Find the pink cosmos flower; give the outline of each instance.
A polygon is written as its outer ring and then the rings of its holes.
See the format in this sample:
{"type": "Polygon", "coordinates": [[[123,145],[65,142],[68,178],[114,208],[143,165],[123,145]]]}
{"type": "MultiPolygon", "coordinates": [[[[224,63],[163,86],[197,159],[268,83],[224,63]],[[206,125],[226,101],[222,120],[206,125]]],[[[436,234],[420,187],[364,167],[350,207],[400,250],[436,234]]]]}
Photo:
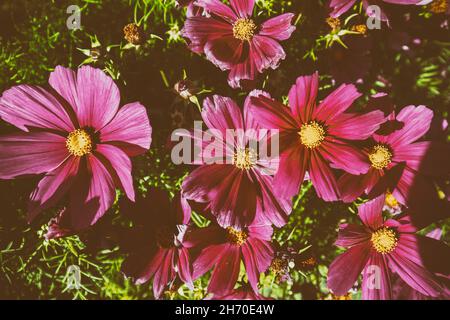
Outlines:
{"type": "MultiPolygon", "coordinates": [[[[338,17],[347,12],[357,1],[355,0],[331,0],[329,7],[333,10],[330,16],[334,17],[338,17]]],[[[410,5],[422,5],[431,2],[431,0],[363,0],[363,5],[366,10],[370,5],[377,5],[382,2],[393,4],[410,5]]],[[[381,20],[386,22],[387,18],[383,11],[382,13],[381,20]]]]}
{"type": "Polygon", "coordinates": [[[364,192],[374,197],[386,192],[393,202],[398,202],[407,206],[413,202],[417,203],[425,198],[432,199],[435,193],[434,188],[426,176],[443,176],[449,174],[448,164],[450,160],[450,150],[447,145],[435,142],[416,142],[429,130],[433,116],[433,111],[424,106],[409,106],[402,109],[397,116],[393,113],[388,117],[388,121],[384,127],[390,128],[386,135],[378,134],[373,135],[373,141],[369,147],[364,149],[365,156],[364,161],[371,167],[366,173],[358,176],[347,173],[343,174],[338,181],[343,201],[350,202],[354,200],[364,192]]]}
{"type": "MultiPolygon", "coordinates": [[[[267,136],[262,134],[259,126],[252,118],[248,110],[249,99],[247,97],[243,113],[235,102],[229,98],[215,95],[211,98],[205,99],[202,114],[203,120],[209,129],[213,131],[213,142],[201,141],[205,146],[203,151],[207,150],[208,146],[215,145],[217,149],[223,150],[223,162],[218,164],[218,158],[213,155],[209,155],[204,152],[202,165],[185,178],[182,185],[183,194],[187,199],[206,204],[221,226],[226,227],[232,226],[239,228],[249,225],[257,216],[280,227],[284,225],[291,210],[291,202],[282,198],[278,198],[274,195],[272,183],[273,177],[269,174],[277,163],[264,156],[251,145],[253,141],[266,141],[267,136]],[[228,138],[228,130],[235,130],[236,134],[231,142],[228,138]],[[252,129],[255,135],[250,134],[252,129]]],[[[263,143],[258,143],[258,147],[263,146],[263,143]]]]}
{"type": "Polygon", "coordinates": [[[240,230],[229,227],[225,229],[217,225],[212,225],[205,228],[199,229],[192,233],[189,241],[194,245],[199,245],[203,248],[199,255],[193,263],[193,278],[196,279],[212,269],[213,269],[208,288],[208,292],[220,297],[228,294],[233,290],[236,283],[240,272],[241,261],[243,261],[245,268],[248,280],[255,293],[258,293],[258,287],[259,275],[267,270],[271,263],[274,254],[273,249],[270,243],[273,231],[271,226],[259,221],[255,221],[252,225],[240,230]]]}
{"type": "Polygon", "coordinates": [[[100,70],[87,66],[80,68],[77,72],[58,66],[50,76],[49,83],[54,91],[50,92],[38,86],[20,85],[5,91],[0,99],[0,118],[24,131],[0,137],[0,179],[11,179],[22,175],[43,174],[43,178],[31,195],[28,213],[28,217],[30,221],[44,210],[54,205],[66,195],[70,203],[66,206],[66,214],[70,215],[70,221],[72,229],[79,230],[95,223],[115,201],[115,187],[121,187],[132,201],[135,196],[131,174],[132,165],[129,157],[140,154],[149,149],[151,140],[151,129],[145,107],[136,102],[128,104],[119,109],[120,96],[119,91],[113,80],[100,70]]]}
{"type": "Polygon", "coordinates": [[[384,204],[384,197],[381,196],[359,207],[359,217],[364,225],[348,224],[341,225],[336,245],[349,249],[336,258],[329,268],[327,285],[335,295],[345,295],[353,285],[361,273],[363,273],[362,294],[362,299],[392,299],[392,281],[393,273],[397,274],[407,285],[425,295],[435,297],[441,294],[442,288],[433,273],[427,270],[428,261],[423,258],[424,253],[441,252],[442,243],[416,234],[417,228],[412,225],[409,215],[396,220],[391,219],[383,221],[382,209],[384,204]]]}
{"type": "Polygon", "coordinates": [[[155,299],[159,299],[164,289],[173,285],[178,278],[183,282],[187,284],[189,288],[193,290],[192,277],[192,266],[190,261],[189,246],[185,239],[185,235],[188,229],[191,213],[190,207],[186,200],[177,193],[171,202],[168,192],[152,189],[147,194],[145,198],[140,196],[135,203],[123,201],[120,206],[124,214],[131,218],[134,223],[133,227],[125,229],[122,235],[121,248],[129,254],[122,264],[122,271],[127,277],[131,277],[136,284],[143,284],[153,278],[153,291],[155,299]]]}
{"type": "Polygon", "coordinates": [[[368,139],[379,127],[381,123],[385,121],[383,112],[375,111],[362,115],[345,112],[360,95],[353,85],[342,85],[321,102],[317,104],[318,84],[318,73],[310,76],[299,77],[289,93],[289,108],[278,102],[263,96],[251,97],[250,108],[255,119],[262,127],[280,129],[280,166],[274,180],[275,187],[281,197],[288,198],[298,193],[299,187],[302,182],[307,171],[319,197],[327,201],[338,200],[339,196],[338,186],[332,168],[340,169],[355,174],[362,174],[368,172],[370,165],[365,161],[364,154],[360,150],[352,145],[351,141],[368,139]]]}
{"type": "Polygon", "coordinates": [[[223,70],[230,70],[228,81],[233,88],[241,87],[241,80],[254,80],[258,72],[260,73],[269,68],[275,69],[286,54],[278,41],[288,40],[295,29],[291,22],[295,14],[288,13],[277,16],[259,25],[252,18],[255,0],[230,0],[231,8],[218,0],[197,0],[193,4],[200,7],[209,13],[209,17],[203,16],[188,17],[181,34],[190,40],[189,46],[192,51],[200,54],[204,53],[208,59],[223,70]]]}

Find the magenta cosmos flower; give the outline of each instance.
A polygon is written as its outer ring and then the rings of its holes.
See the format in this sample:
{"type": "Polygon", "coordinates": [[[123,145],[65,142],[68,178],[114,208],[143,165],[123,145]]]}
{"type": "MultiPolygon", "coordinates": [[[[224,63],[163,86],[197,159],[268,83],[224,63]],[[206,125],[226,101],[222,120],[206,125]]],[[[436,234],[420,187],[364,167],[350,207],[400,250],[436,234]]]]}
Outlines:
{"type": "MultiPolygon", "coordinates": [[[[343,14],[347,12],[358,0],[331,0],[330,4],[330,8],[334,11],[329,15],[333,17],[338,17],[343,14]]],[[[391,4],[412,5],[418,5],[425,4],[430,2],[430,0],[380,0],[383,2],[391,4]]],[[[371,5],[377,5],[377,2],[381,1],[369,0],[363,0],[363,5],[365,9],[371,5]]],[[[386,20],[386,16],[383,12],[381,18],[384,22],[386,20]]]]}
{"type": "Polygon", "coordinates": [[[252,19],[252,16],[255,0],[230,0],[231,8],[218,0],[197,0],[193,4],[202,8],[210,15],[190,17],[186,20],[182,33],[190,42],[189,46],[192,51],[200,54],[204,53],[208,59],[223,70],[230,70],[228,81],[233,88],[241,86],[241,80],[254,80],[258,72],[260,73],[269,68],[276,68],[280,62],[286,55],[278,41],[288,40],[295,29],[291,22],[295,14],[287,13],[270,19],[259,25],[252,19]]]}
{"type": "Polygon", "coordinates": [[[230,294],[234,288],[239,276],[241,263],[243,260],[248,280],[255,293],[258,293],[258,285],[260,273],[265,272],[272,262],[274,253],[271,244],[271,239],[273,231],[271,226],[259,221],[255,221],[252,225],[240,230],[229,227],[225,229],[217,225],[212,225],[208,227],[196,230],[192,233],[189,241],[194,245],[199,246],[203,248],[193,264],[193,275],[194,279],[200,277],[211,269],[213,269],[208,288],[208,292],[218,296],[222,296],[230,294]]]}
{"type": "Polygon", "coordinates": [[[20,85],[5,91],[0,99],[0,117],[24,132],[0,136],[0,179],[11,179],[22,175],[41,174],[45,175],[31,195],[28,213],[30,222],[42,211],[54,205],[67,194],[69,203],[66,207],[66,214],[70,215],[72,228],[79,230],[95,223],[115,201],[115,187],[121,187],[132,201],[135,196],[131,174],[132,166],[130,157],[142,153],[150,147],[151,137],[151,129],[145,107],[136,102],[128,104],[119,109],[120,96],[119,91],[113,80],[100,70],[86,66],[81,68],[76,72],[59,66],[51,73],[49,82],[55,94],[37,86],[20,85]]]}
{"type": "Polygon", "coordinates": [[[121,249],[128,253],[128,257],[124,261],[122,265],[122,271],[127,277],[131,277],[136,284],[143,284],[153,278],[153,291],[155,299],[159,299],[165,288],[172,288],[177,278],[187,284],[189,288],[193,290],[192,277],[192,269],[189,252],[189,246],[185,241],[185,235],[188,229],[191,213],[190,207],[186,200],[177,193],[171,202],[168,192],[152,188],[145,197],[139,197],[135,204],[125,200],[120,206],[123,213],[133,221],[133,227],[123,230],[121,249]]]}
{"type": "Polygon", "coordinates": [[[336,245],[349,249],[336,258],[329,268],[327,285],[335,295],[345,295],[352,287],[360,274],[363,273],[362,294],[362,299],[392,299],[392,281],[393,273],[397,274],[407,285],[425,295],[435,297],[441,293],[442,289],[434,274],[427,270],[425,261],[421,255],[425,252],[441,252],[439,241],[426,238],[416,234],[417,229],[412,225],[408,215],[396,220],[391,219],[383,221],[382,209],[384,205],[384,197],[382,196],[359,206],[359,217],[364,225],[348,224],[341,225],[336,245]]]}
{"type": "Polygon", "coordinates": [[[413,201],[417,202],[425,197],[432,199],[435,192],[426,176],[443,176],[449,174],[450,150],[447,145],[436,142],[416,142],[426,134],[430,127],[433,117],[433,111],[424,106],[409,106],[402,109],[396,117],[394,112],[389,116],[385,128],[393,127],[387,135],[373,134],[373,140],[368,148],[363,149],[365,156],[364,160],[370,168],[366,173],[358,176],[347,173],[343,174],[338,181],[343,201],[350,202],[354,200],[364,192],[373,197],[386,192],[391,202],[398,202],[406,206],[413,201]],[[413,199],[412,195],[419,198],[413,199]]]}
{"type": "Polygon", "coordinates": [[[382,111],[375,111],[362,115],[345,112],[360,95],[353,85],[342,85],[317,105],[316,101],[318,90],[318,73],[311,76],[299,77],[289,93],[289,108],[274,100],[263,96],[251,97],[250,108],[255,119],[262,127],[280,129],[280,165],[274,180],[275,187],[279,195],[285,198],[291,197],[297,193],[307,171],[319,197],[327,201],[339,200],[339,192],[336,179],[332,168],[341,169],[354,174],[366,173],[369,169],[369,164],[365,161],[364,154],[357,148],[352,145],[351,140],[364,140],[371,136],[385,119],[382,111]]]}
{"type": "MultiPolygon", "coordinates": [[[[272,161],[254,148],[252,141],[258,139],[258,146],[264,146],[263,142],[268,140],[259,126],[252,118],[248,110],[249,97],[246,100],[243,113],[234,101],[229,98],[217,96],[205,99],[202,114],[203,120],[209,129],[213,130],[214,140],[210,143],[223,150],[223,159],[218,159],[210,155],[203,153],[203,164],[192,172],[183,182],[182,186],[183,194],[187,199],[206,204],[221,226],[243,227],[250,224],[256,217],[261,217],[279,227],[284,225],[291,210],[291,202],[282,198],[277,198],[273,191],[273,177],[270,175],[278,161],[272,161]],[[233,130],[237,133],[232,141],[227,138],[229,130],[233,130]],[[254,135],[250,134],[253,129],[254,135]]],[[[206,146],[202,149],[207,151],[208,141],[202,141],[206,146]]]]}

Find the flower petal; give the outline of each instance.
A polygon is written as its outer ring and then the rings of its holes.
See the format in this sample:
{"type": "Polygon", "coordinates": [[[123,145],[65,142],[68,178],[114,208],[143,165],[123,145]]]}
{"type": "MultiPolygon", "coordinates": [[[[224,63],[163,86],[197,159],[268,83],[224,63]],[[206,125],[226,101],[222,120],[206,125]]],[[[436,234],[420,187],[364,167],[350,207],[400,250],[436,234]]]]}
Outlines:
{"type": "Polygon", "coordinates": [[[145,107],[137,102],[124,105],[112,120],[112,121],[100,130],[100,139],[102,143],[107,143],[115,145],[119,147],[123,150],[130,156],[135,156],[143,153],[149,149],[152,141],[152,128],[149,121],[145,107]]]}
{"type": "Polygon", "coordinates": [[[268,68],[276,69],[279,65],[280,61],[286,59],[286,54],[284,50],[280,44],[275,40],[269,37],[257,35],[255,35],[251,41],[250,50],[250,59],[252,59],[259,73],[263,73],[268,68]]]}
{"type": "Polygon", "coordinates": [[[80,157],[69,157],[67,160],[54,170],[46,174],[38,184],[36,188],[30,196],[30,200],[28,208],[28,221],[31,222],[39,213],[55,204],[70,188],[78,172],[79,165],[80,161],[80,157]]]}
{"type": "Polygon", "coordinates": [[[208,292],[213,293],[218,295],[222,295],[227,293],[233,290],[238,278],[240,269],[240,260],[241,253],[240,247],[227,243],[222,256],[217,263],[212,274],[208,288],[208,292]]]}
{"type": "Polygon", "coordinates": [[[395,131],[387,137],[387,141],[395,150],[397,146],[402,146],[407,145],[417,140],[426,134],[430,128],[433,117],[433,111],[426,107],[422,105],[417,107],[415,106],[408,106],[402,109],[396,117],[396,120],[403,123],[403,127],[399,130],[395,131]]]}
{"type": "Polygon", "coordinates": [[[74,130],[74,126],[70,118],[68,113],[58,100],[51,94],[41,87],[25,85],[19,85],[5,91],[0,98],[0,117],[5,121],[15,126],[24,131],[29,131],[30,128],[52,129],[64,132],[70,132],[74,130]]]}
{"type": "Polygon", "coordinates": [[[358,214],[364,225],[368,227],[374,231],[378,229],[383,226],[383,218],[382,213],[385,202],[385,196],[384,194],[380,196],[359,206],[358,210],[358,214]]]}
{"type": "Polygon", "coordinates": [[[328,138],[320,145],[320,152],[323,157],[330,162],[333,168],[340,169],[352,174],[358,175],[367,173],[370,167],[369,163],[367,161],[367,155],[360,150],[347,143],[344,143],[334,139],[328,138]]]}
{"type": "Polygon", "coordinates": [[[188,250],[186,248],[182,248],[178,250],[178,274],[181,280],[187,285],[190,290],[193,290],[194,288],[192,280],[192,268],[190,263],[190,259],[188,250]]]}
{"type": "Polygon", "coordinates": [[[96,223],[114,203],[115,197],[115,185],[112,177],[102,162],[92,155],[89,155],[87,159],[88,165],[86,172],[80,172],[79,177],[72,188],[70,194],[70,203],[68,207],[68,212],[70,212],[71,222],[75,230],[82,230],[96,223]]]}
{"type": "Polygon", "coordinates": [[[34,132],[30,133],[19,133],[0,136],[0,179],[11,179],[21,175],[46,173],[51,171],[58,167],[69,155],[68,151],[65,145],[65,138],[55,134],[46,132],[34,132]]]}
{"type": "Polygon", "coordinates": [[[230,7],[229,7],[220,1],[218,0],[196,0],[193,4],[202,7],[207,11],[221,17],[230,22],[234,22],[238,17],[237,16],[230,7]]]}
{"type": "Polygon", "coordinates": [[[226,251],[229,245],[227,244],[220,244],[216,245],[211,245],[202,250],[198,257],[196,259],[193,264],[193,280],[198,278],[210,270],[218,261],[218,260],[223,259],[224,252],[226,251]]]}
{"type": "Polygon", "coordinates": [[[363,226],[354,224],[340,224],[339,229],[338,238],[335,243],[336,246],[346,247],[346,248],[361,244],[361,243],[366,242],[370,239],[370,234],[367,229],[363,226]]]}
{"type": "Polygon", "coordinates": [[[101,70],[88,66],[84,66],[78,69],[77,76],[77,104],[75,110],[77,114],[80,127],[91,127],[98,131],[110,122],[116,114],[118,110],[120,101],[120,95],[119,90],[112,78],[107,75],[101,70]]]}
{"type": "Polygon", "coordinates": [[[391,276],[388,267],[386,259],[383,255],[379,254],[371,254],[366,266],[363,272],[362,289],[362,300],[391,300],[392,298],[391,276]]]}
{"type": "Polygon", "coordinates": [[[330,135],[332,135],[342,139],[355,140],[364,140],[370,137],[373,133],[379,129],[381,124],[385,121],[384,112],[376,110],[378,111],[372,111],[372,112],[360,115],[358,114],[342,114],[334,119],[327,132],[330,135]]]}
{"type": "Polygon", "coordinates": [[[336,179],[332,171],[329,166],[317,152],[311,152],[311,157],[309,174],[317,194],[319,197],[326,201],[336,201],[339,197],[339,191],[336,179]]]}
{"type": "Polygon", "coordinates": [[[175,277],[175,272],[173,268],[174,263],[174,258],[175,248],[171,248],[166,250],[165,256],[161,264],[155,273],[153,283],[153,292],[156,299],[159,299],[164,290],[169,284],[169,283],[173,281],[175,277]]]}
{"type": "Polygon", "coordinates": [[[255,4],[255,0],[230,0],[230,2],[231,6],[240,18],[247,18],[252,16],[253,10],[255,4]]]}

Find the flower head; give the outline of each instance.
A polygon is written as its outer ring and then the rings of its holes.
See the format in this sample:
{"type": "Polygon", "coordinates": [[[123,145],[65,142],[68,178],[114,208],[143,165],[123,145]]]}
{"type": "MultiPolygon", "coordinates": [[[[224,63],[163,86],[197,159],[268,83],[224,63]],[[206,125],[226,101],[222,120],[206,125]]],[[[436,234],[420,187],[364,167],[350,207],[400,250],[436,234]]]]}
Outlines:
{"type": "Polygon", "coordinates": [[[283,197],[291,197],[297,193],[307,170],[318,195],[325,200],[330,201],[339,199],[339,192],[332,168],[336,168],[356,174],[366,173],[369,169],[369,164],[364,162],[364,153],[352,144],[351,140],[364,140],[371,136],[385,120],[383,112],[375,111],[362,115],[345,112],[360,95],[353,85],[342,85],[320,103],[316,101],[318,90],[318,73],[311,76],[299,77],[289,93],[289,108],[278,102],[262,95],[252,97],[250,101],[250,109],[254,118],[263,126],[280,130],[280,166],[274,180],[274,184],[278,194],[283,197]]]}
{"type": "Polygon", "coordinates": [[[131,103],[119,108],[120,96],[119,91],[113,80],[100,70],[87,66],[82,67],[76,72],[59,66],[51,73],[49,83],[56,93],[51,93],[38,86],[20,85],[5,91],[0,99],[0,117],[23,131],[0,137],[0,178],[9,179],[28,174],[45,174],[31,196],[28,213],[29,221],[33,220],[40,212],[56,204],[67,195],[69,200],[64,213],[69,217],[66,226],[75,231],[85,228],[95,223],[115,201],[115,187],[122,188],[132,201],[135,196],[131,174],[132,167],[130,157],[143,153],[150,147],[151,137],[151,129],[145,107],[138,103],[131,103]]]}
{"type": "Polygon", "coordinates": [[[190,220],[191,210],[186,200],[177,193],[171,201],[168,192],[155,189],[151,189],[145,197],[139,197],[135,204],[124,200],[120,206],[122,211],[126,216],[130,217],[134,224],[132,228],[124,230],[122,234],[122,250],[128,254],[122,265],[122,270],[127,277],[131,277],[136,284],[142,284],[153,278],[153,291],[155,298],[159,299],[165,288],[171,287],[178,278],[192,289],[192,268],[188,246],[185,241],[185,237],[188,230],[188,224],[190,220]]]}
{"type": "Polygon", "coordinates": [[[345,295],[353,285],[361,273],[363,274],[362,289],[362,299],[393,299],[393,278],[394,274],[401,278],[407,285],[424,295],[434,297],[439,296],[443,289],[435,274],[426,267],[432,262],[425,259],[426,251],[435,252],[444,252],[449,250],[442,248],[443,244],[438,241],[432,241],[416,234],[417,228],[412,225],[410,217],[406,216],[396,219],[383,220],[382,212],[385,200],[384,195],[359,206],[359,217],[364,225],[348,224],[341,225],[336,245],[348,248],[346,252],[336,258],[329,268],[328,277],[328,286],[335,295],[345,295]]]}

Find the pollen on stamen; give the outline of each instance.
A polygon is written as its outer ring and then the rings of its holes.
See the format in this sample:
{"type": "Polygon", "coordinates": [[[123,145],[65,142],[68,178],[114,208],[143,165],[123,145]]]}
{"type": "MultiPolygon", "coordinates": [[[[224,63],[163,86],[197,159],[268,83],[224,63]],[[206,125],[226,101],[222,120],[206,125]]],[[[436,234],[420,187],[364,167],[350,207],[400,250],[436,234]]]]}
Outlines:
{"type": "Polygon", "coordinates": [[[92,140],[89,134],[85,130],[81,129],[78,129],[71,132],[67,137],[66,142],[66,146],[70,154],[80,157],[90,153],[93,147],[92,140]]]}
{"type": "Polygon", "coordinates": [[[231,227],[229,227],[225,230],[227,230],[227,237],[230,242],[236,245],[241,246],[245,243],[248,237],[248,235],[245,231],[237,230],[231,227]]]}
{"type": "Polygon", "coordinates": [[[233,35],[236,39],[244,41],[249,41],[252,39],[257,28],[256,24],[250,19],[245,18],[241,18],[236,21],[233,25],[233,35]]]}
{"type": "Polygon", "coordinates": [[[326,132],[323,126],[314,121],[308,122],[310,123],[303,124],[299,132],[301,143],[306,147],[310,149],[316,148],[321,145],[321,144],[325,138],[326,132]]]}
{"type": "Polygon", "coordinates": [[[371,240],[373,248],[379,253],[384,254],[390,253],[396,248],[398,241],[397,235],[395,231],[387,227],[383,227],[372,233],[371,240]]]}
{"type": "Polygon", "coordinates": [[[370,151],[368,156],[370,161],[373,168],[381,170],[387,168],[390,163],[391,163],[392,159],[392,154],[390,150],[387,146],[383,145],[375,145],[370,151]]]}

